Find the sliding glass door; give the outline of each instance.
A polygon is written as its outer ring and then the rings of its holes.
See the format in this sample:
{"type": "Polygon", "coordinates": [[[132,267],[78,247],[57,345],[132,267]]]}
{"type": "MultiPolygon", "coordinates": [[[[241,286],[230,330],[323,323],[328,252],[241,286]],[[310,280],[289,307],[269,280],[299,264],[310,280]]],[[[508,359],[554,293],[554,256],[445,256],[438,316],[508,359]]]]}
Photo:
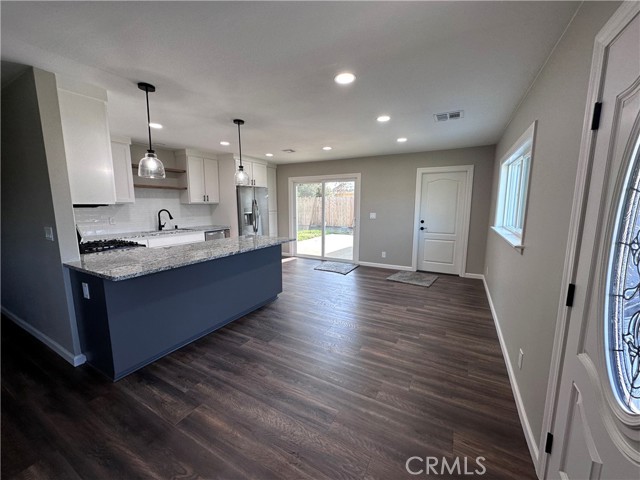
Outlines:
{"type": "Polygon", "coordinates": [[[297,241],[296,248],[296,255],[310,257],[351,262],[357,260],[356,253],[357,198],[358,178],[334,178],[326,177],[317,181],[293,181],[293,196],[295,217],[294,222],[295,233],[297,241]]]}
{"type": "Polygon", "coordinates": [[[299,255],[319,257],[323,257],[323,237],[322,233],[323,229],[323,183],[299,183],[295,185],[296,201],[296,230],[297,248],[296,253],[299,255]]]}

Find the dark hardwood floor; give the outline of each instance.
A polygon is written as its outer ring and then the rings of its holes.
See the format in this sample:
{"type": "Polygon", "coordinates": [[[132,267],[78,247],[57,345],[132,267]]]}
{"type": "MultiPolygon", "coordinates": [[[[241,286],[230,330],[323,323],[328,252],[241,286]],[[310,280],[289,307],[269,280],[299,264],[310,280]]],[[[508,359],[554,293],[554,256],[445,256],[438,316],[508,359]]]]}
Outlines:
{"type": "MultiPolygon", "coordinates": [[[[5,318],[2,323],[2,479],[8,479],[286,479],[346,479],[469,478],[469,474],[411,475],[404,468],[408,457],[438,457],[438,474],[444,456],[450,466],[458,456],[464,474],[464,457],[468,457],[468,471],[479,469],[475,457],[483,456],[487,479],[535,479],[535,475],[521,428],[488,304],[481,281],[443,275],[429,288],[385,281],[392,271],[361,267],[346,275],[313,270],[316,261],[295,259],[284,263],[284,291],[275,302],[113,384],[86,366],[73,368],[5,318]]],[[[415,459],[411,465],[415,471],[425,464],[415,459]]]]}

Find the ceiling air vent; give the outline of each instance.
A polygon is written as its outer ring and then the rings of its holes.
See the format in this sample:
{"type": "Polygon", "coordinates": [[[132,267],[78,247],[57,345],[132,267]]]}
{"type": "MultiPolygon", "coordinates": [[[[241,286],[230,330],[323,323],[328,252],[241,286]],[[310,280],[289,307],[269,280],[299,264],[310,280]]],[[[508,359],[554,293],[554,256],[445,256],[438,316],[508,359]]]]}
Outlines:
{"type": "Polygon", "coordinates": [[[443,122],[449,120],[454,120],[459,119],[464,117],[464,111],[460,110],[461,111],[457,111],[442,113],[434,114],[435,121],[438,122],[443,122]]]}
{"type": "Polygon", "coordinates": [[[291,149],[285,149],[283,150],[282,151],[282,152],[289,153],[295,153],[295,150],[291,149]]]}

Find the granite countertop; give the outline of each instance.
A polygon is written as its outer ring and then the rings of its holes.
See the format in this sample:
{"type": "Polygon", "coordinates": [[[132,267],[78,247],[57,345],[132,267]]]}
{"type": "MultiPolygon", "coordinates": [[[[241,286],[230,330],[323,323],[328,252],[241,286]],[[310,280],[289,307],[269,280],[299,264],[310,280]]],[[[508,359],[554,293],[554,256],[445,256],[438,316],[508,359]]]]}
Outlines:
{"type": "Polygon", "coordinates": [[[295,240],[287,237],[249,236],[234,237],[196,243],[155,248],[149,248],[141,247],[81,255],[80,261],[67,262],[63,264],[72,269],[112,281],[120,281],[181,267],[244,253],[290,242],[295,240]]]}

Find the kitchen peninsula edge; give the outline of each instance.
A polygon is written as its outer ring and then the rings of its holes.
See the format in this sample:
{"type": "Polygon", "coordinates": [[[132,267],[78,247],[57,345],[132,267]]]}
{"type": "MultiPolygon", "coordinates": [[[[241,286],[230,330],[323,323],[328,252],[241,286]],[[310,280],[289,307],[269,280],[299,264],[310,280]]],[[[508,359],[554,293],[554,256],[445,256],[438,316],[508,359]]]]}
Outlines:
{"type": "Polygon", "coordinates": [[[88,363],[111,379],[115,381],[201,337],[273,301],[282,290],[281,245],[293,240],[285,237],[250,236],[157,248],[138,248],[83,255],[79,261],[64,263],[70,272],[76,314],[82,347],[88,363]]]}

